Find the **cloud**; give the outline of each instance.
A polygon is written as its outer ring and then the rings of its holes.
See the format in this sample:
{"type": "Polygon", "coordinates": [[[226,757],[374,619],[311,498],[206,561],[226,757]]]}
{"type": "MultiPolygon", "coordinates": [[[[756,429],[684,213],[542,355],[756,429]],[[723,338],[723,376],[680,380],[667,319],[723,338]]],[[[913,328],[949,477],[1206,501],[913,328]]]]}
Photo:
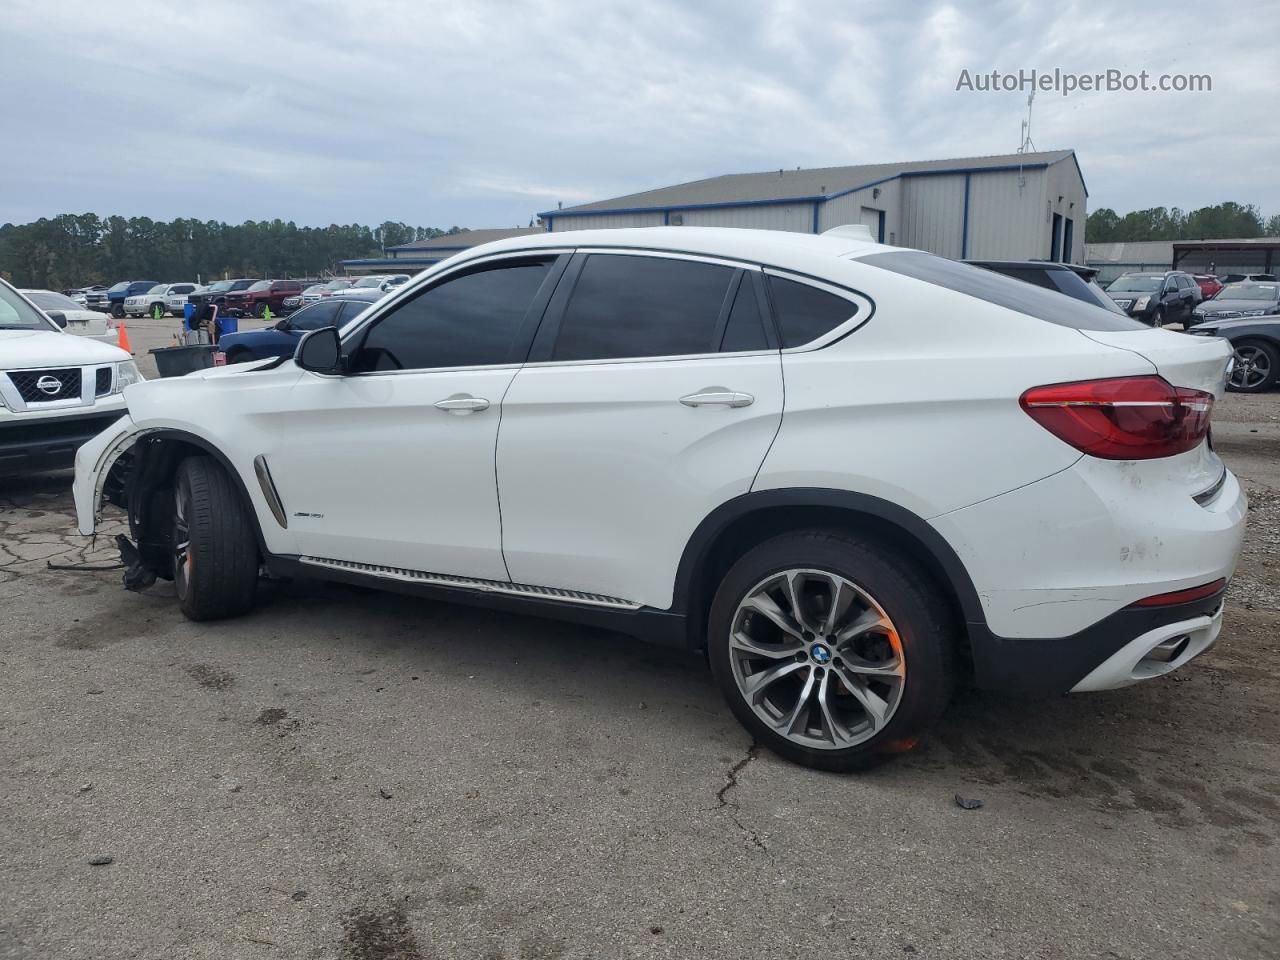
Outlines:
{"type": "Polygon", "coordinates": [[[1262,3],[1234,8],[1232,18],[1204,16],[1202,6],[1170,1],[1156,17],[1141,5],[923,2],[658,0],[626,5],[579,0],[467,4],[214,0],[189,9],[154,0],[104,4],[79,0],[10,0],[0,75],[6,94],[6,149],[0,152],[0,222],[78,211],[241,220],[279,217],[303,223],[406,221],[427,226],[524,224],[537,211],[728,172],[1009,152],[1017,147],[1026,94],[956,92],[959,70],[1150,71],[1212,74],[1211,94],[1039,93],[1033,107],[1032,138],[1041,149],[1076,147],[1091,192],[1090,207],[1193,206],[1233,199],[1280,211],[1280,184],[1268,174],[1280,143],[1280,127],[1266,119],[1278,71],[1269,33],[1239,26],[1267,21],[1262,3]]]}

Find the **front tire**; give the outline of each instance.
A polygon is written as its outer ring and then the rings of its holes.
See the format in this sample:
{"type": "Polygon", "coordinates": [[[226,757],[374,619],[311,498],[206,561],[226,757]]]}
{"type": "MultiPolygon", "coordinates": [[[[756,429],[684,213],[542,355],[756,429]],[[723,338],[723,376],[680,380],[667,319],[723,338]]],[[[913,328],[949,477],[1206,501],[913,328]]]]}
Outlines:
{"type": "Polygon", "coordinates": [[[1227,389],[1236,392],[1263,392],[1278,381],[1280,377],[1280,351],[1270,344],[1262,341],[1255,340],[1242,342],[1233,345],[1234,353],[1234,367],[1227,384],[1227,389]]]}
{"type": "Polygon", "coordinates": [[[227,361],[228,365],[250,362],[258,358],[248,349],[243,348],[239,349],[234,349],[227,354],[227,361]]]}
{"type": "Polygon", "coordinates": [[[231,478],[219,463],[211,456],[193,456],[180,462],[175,478],[172,546],[174,561],[174,583],[181,610],[187,618],[198,621],[218,619],[240,615],[252,607],[258,578],[259,556],[251,517],[231,478]]]}
{"type": "Polygon", "coordinates": [[[814,768],[842,772],[866,768],[907,750],[942,715],[952,690],[957,627],[951,609],[927,577],[906,560],[874,542],[838,532],[817,530],[780,536],[754,547],[729,569],[714,597],[708,623],[708,651],[713,674],[733,713],[757,741],[787,759],[814,768]]]}

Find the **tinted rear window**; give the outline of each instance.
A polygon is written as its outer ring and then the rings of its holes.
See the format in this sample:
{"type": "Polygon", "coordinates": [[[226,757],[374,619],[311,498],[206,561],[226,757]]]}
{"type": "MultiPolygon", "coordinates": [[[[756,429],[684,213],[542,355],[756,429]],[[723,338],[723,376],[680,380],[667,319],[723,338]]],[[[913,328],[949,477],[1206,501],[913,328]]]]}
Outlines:
{"type": "Polygon", "coordinates": [[[1061,326],[1084,330],[1121,330],[1150,329],[1140,322],[1091,304],[981,268],[920,252],[896,251],[861,257],[858,261],[945,288],[1061,326]]]}
{"type": "Polygon", "coordinates": [[[769,275],[768,284],[775,315],[784,348],[801,346],[816,340],[847,321],[857,313],[857,304],[807,284],[769,275]]]}

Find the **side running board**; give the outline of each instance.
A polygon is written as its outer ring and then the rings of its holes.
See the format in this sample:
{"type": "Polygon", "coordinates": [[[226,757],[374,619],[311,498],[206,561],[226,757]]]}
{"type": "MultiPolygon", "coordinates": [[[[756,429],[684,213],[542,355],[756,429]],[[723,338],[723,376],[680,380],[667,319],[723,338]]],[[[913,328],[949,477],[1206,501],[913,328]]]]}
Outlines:
{"type": "Polygon", "coordinates": [[[298,561],[309,566],[354,572],[378,578],[451,588],[469,590],[623,610],[639,610],[642,605],[632,601],[596,594],[550,587],[542,587],[506,582],[439,574],[357,562],[307,556],[301,556],[298,561]]]}

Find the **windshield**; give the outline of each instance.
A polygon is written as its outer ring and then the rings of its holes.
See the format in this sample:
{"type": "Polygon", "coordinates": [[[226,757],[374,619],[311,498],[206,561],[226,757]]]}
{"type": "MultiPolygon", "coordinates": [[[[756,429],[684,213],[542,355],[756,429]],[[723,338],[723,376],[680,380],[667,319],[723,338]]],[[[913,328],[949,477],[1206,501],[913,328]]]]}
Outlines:
{"type": "Polygon", "coordinates": [[[373,288],[379,287],[385,278],[378,276],[361,278],[352,287],[356,289],[373,288]]]}
{"type": "Polygon", "coordinates": [[[266,280],[253,283],[248,289],[249,292],[256,292],[268,290],[271,285],[270,281],[264,281],[266,280]]]}
{"type": "Polygon", "coordinates": [[[49,330],[60,332],[58,327],[35,310],[15,291],[5,284],[0,283],[0,330],[49,330]]]}
{"type": "Polygon", "coordinates": [[[244,290],[259,282],[251,279],[243,279],[241,280],[236,280],[231,282],[229,290],[238,291],[244,290]]]}
{"type": "Polygon", "coordinates": [[[205,292],[214,293],[218,293],[226,291],[232,286],[232,281],[226,280],[218,281],[205,288],[205,292]]]}
{"type": "Polygon", "coordinates": [[[334,280],[323,285],[322,289],[335,290],[344,289],[351,286],[351,282],[347,280],[334,280]]]}
{"type": "Polygon", "coordinates": [[[1114,281],[1108,288],[1108,292],[1113,293],[1119,292],[1150,293],[1160,291],[1164,279],[1159,276],[1149,276],[1131,275],[1129,276],[1122,276],[1114,281]]]}
{"type": "Polygon", "coordinates": [[[25,296],[43,310],[50,310],[61,311],[68,310],[79,311],[83,309],[81,305],[69,297],[52,291],[42,290],[34,290],[32,291],[23,291],[25,296]]]}
{"type": "Polygon", "coordinates": [[[148,295],[163,295],[167,289],[167,285],[163,284],[157,284],[147,291],[148,295]]]}
{"type": "Polygon", "coordinates": [[[131,285],[131,281],[121,281],[108,288],[108,292],[118,292],[126,290],[131,285]]]}
{"type": "Polygon", "coordinates": [[[1279,288],[1271,285],[1239,284],[1232,284],[1223,288],[1214,299],[1219,300],[1272,301],[1277,300],[1279,288]]]}

